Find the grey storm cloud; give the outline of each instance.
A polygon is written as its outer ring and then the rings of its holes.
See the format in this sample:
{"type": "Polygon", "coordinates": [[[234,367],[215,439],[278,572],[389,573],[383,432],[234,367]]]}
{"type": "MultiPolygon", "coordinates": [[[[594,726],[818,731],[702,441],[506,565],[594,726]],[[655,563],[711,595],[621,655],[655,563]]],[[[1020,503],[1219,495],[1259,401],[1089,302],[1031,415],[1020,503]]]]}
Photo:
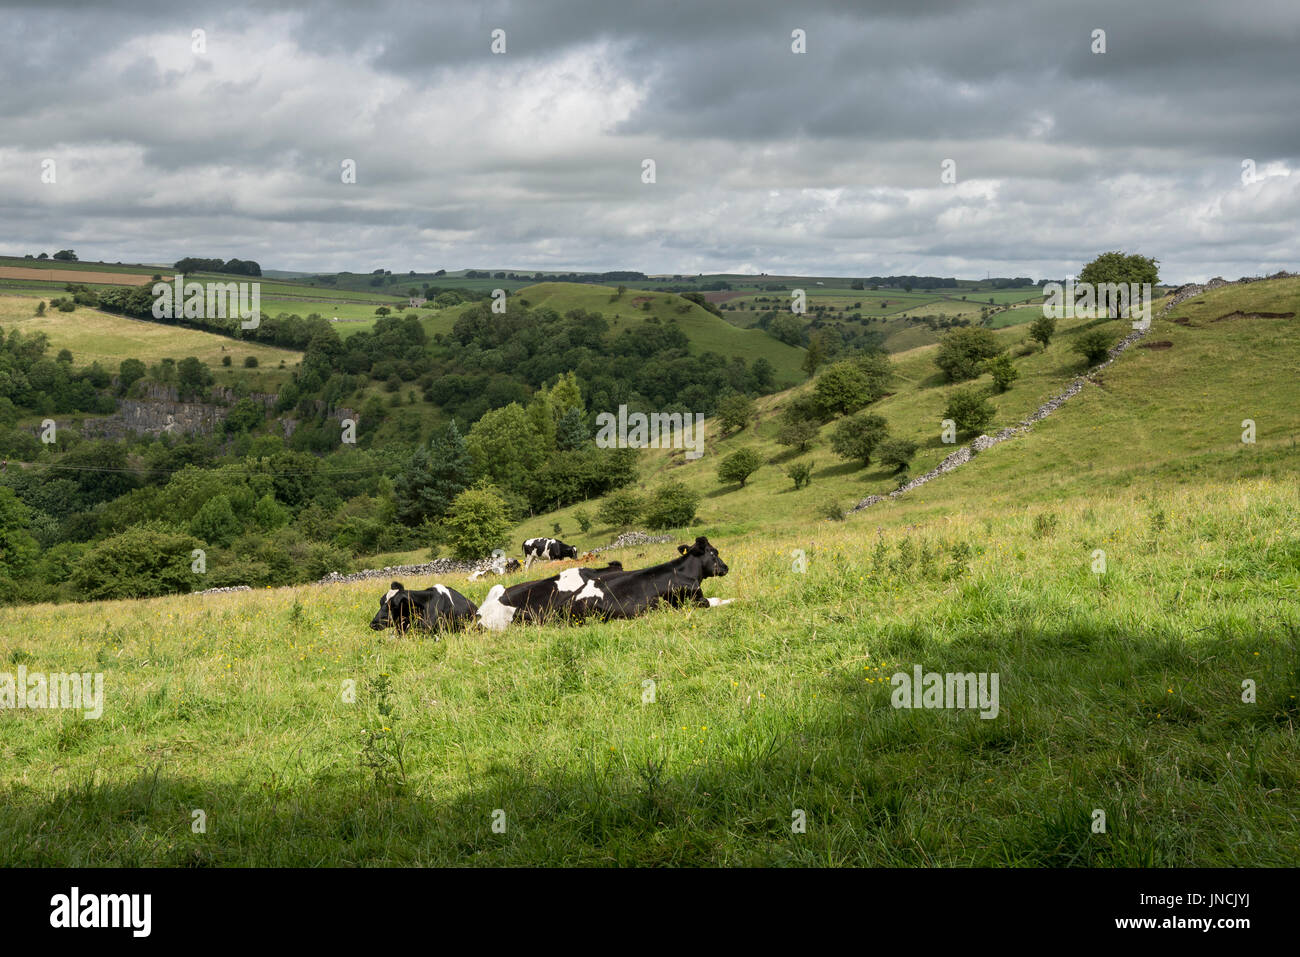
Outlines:
{"type": "Polygon", "coordinates": [[[652,272],[723,271],[1062,275],[1103,249],[1121,248],[1157,256],[1169,281],[1252,274],[1300,265],[1300,123],[1296,123],[1300,6],[1289,0],[1045,3],[1028,0],[781,3],[695,0],[633,5],[584,0],[411,3],[88,4],[0,4],[0,207],[4,252],[76,248],[83,258],[168,261],[182,254],[237,256],[288,269],[633,268],[652,272]],[[805,31],[807,53],[791,52],[793,30],[805,31]],[[496,29],[505,30],[506,54],[488,49],[496,29]],[[356,163],[357,183],[340,181],[345,159],[356,163]],[[44,160],[56,162],[57,182],[41,182],[44,160]],[[641,181],[644,159],[655,160],[655,183],[641,181]],[[1105,30],[1105,53],[1093,53],[1093,30],[1105,30]],[[955,165],[956,183],[939,178],[946,160],[955,165]],[[205,50],[193,51],[192,31],[204,30],[205,50]]]}

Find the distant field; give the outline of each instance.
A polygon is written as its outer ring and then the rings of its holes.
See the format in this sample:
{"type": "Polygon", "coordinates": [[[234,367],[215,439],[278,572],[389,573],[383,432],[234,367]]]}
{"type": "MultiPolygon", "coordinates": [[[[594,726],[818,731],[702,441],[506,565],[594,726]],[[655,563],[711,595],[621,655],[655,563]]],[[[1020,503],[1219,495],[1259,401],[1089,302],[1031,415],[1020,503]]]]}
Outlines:
{"type": "Polygon", "coordinates": [[[997,329],[1031,322],[1042,315],[1042,304],[1037,304],[1013,308],[990,317],[989,324],[991,328],[997,329]]]}
{"type": "MultiPolygon", "coordinates": [[[[283,312],[304,316],[315,313],[328,320],[336,316],[343,320],[363,321],[367,329],[378,317],[375,313],[375,308],[383,303],[366,304],[320,301],[310,301],[269,297],[263,289],[261,301],[261,310],[271,317],[283,312]]],[[[407,312],[414,312],[418,314],[421,310],[409,309],[404,305],[400,308],[393,308],[393,314],[403,315],[407,312]]],[[[343,335],[342,328],[339,335],[343,335]]]]}
{"type": "Polygon", "coordinates": [[[0,267],[32,268],[40,270],[59,271],[83,271],[115,273],[143,274],[147,277],[157,273],[168,275],[174,270],[169,266],[160,266],[144,264],[120,264],[89,261],[75,261],[71,262],[50,259],[42,260],[28,259],[21,257],[0,257],[0,267]]]}
{"type": "Polygon", "coordinates": [[[136,274],[132,273],[70,269],[53,269],[6,266],[0,266],[0,279],[49,281],[64,284],[71,282],[113,285],[143,285],[150,282],[152,274],[136,274]]]}
{"type": "MultiPolygon", "coordinates": [[[[48,294],[61,293],[65,283],[73,282],[102,287],[126,285],[148,285],[156,274],[169,281],[174,278],[175,270],[169,267],[120,266],[96,263],[71,263],[0,258],[0,285],[7,287],[11,285],[48,294]]],[[[289,298],[299,301],[298,310],[301,314],[318,310],[309,308],[313,302],[328,302],[334,300],[356,300],[405,307],[407,298],[405,286],[400,293],[383,293],[366,290],[339,289],[328,286],[314,286],[288,280],[219,273],[198,272],[185,274],[187,281],[212,282],[258,282],[262,299],[289,298]]]]}
{"type": "MultiPolygon", "coordinates": [[[[258,279],[261,286],[261,294],[263,298],[284,298],[288,297],[311,301],[356,300],[371,302],[376,306],[387,305],[391,307],[406,306],[408,297],[404,295],[399,296],[365,291],[344,290],[322,286],[318,287],[297,283],[258,279]]],[[[234,277],[227,275],[207,275],[199,277],[216,281],[226,281],[247,277],[234,277]]]]}
{"type": "Polygon", "coordinates": [[[229,385],[241,379],[260,391],[275,391],[302,357],[297,351],[249,342],[241,342],[215,334],[115,315],[80,306],[73,313],[51,312],[40,318],[33,316],[36,299],[0,295],[0,326],[7,332],[16,328],[25,334],[43,332],[49,337],[53,353],[65,347],[72,352],[75,364],[82,365],[97,361],[113,372],[124,358],[136,358],[148,364],[167,358],[181,359],[192,355],[209,365],[218,384],[229,385]],[[259,367],[254,370],[242,369],[243,359],[250,354],[258,359],[259,367]],[[228,355],[232,358],[232,367],[222,367],[221,358],[228,355]],[[281,361],[287,366],[284,370],[278,368],[281,361]]]}
{"type": "Polygon", "coordinates": [[[459,275],[434,276],[430,273],[418,273],[414,275],[403,274],[383,277],[383,281],[377,285],[372,284],[374,277],[370,275],[351,275],[339,274],[334,282],[329,284],[312,285],[305,279],[301,281],[302,285],[319,290],[334,290],[351,297],[358,293],[366,293],[387,298],[397,297],[406,298],[411,287],[419,289],[428,284],[449,289],[466,289],[480,291],[489,291],[496,288],[502,288],[510,292],[533,284],[533,280],[467,279],[459,275]]]}

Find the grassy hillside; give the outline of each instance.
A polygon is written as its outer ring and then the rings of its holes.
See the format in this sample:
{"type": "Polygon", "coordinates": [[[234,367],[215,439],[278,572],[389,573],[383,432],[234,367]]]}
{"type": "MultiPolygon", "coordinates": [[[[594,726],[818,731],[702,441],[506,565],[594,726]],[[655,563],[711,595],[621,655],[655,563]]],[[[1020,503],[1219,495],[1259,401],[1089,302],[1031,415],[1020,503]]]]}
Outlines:
{"type": "MultiPolygon", "coordinates": [[[[867,512],[870,521],[930,518],[986,500],[1007,507],[1130,488],[1267,474],[1300,467],[1294,440],[1300,433],[1300,410],[1294,401],[1300,362],[1300,322],[1295,318],[1214,319],[1235,312],[1289,312],[1300,308],[1300,278],[1221,288],[1178,307],[1165,319],[1155,319],[1146,338],[1099,375],[1100,385],[1090,385],[1028,434],[999,445],[959,471],[867,512]],[[1242,444],[1242,420],[1256,421],[1256,443],[1242,444]]],[[[832,455],[828,440],[835,423],[822,427],[818,445],[799,457],[775,442],[780,408],[810,385],[759,400],[758,424],[724,439],[715,422],[706,422],[707,454],[691,463],[678,451],[644,450],[641,470],[647,488],[669,475],[697,489],[703,497],[699,513],[703,523],[732,530],[793,529],[823,520],[827,503],[848,507],[867,496],[893,491],[899,480],[887,467],[862,468],[832,455]],[[767,462],[742,489],[717,482],[716,465],[725,454],[748,445],[758,450],[767,462]],[[813,483],[797,493],[783,470],[793,461],[814,461],[813,483]]],[[[917,441],[920,449],[908,474],[915,476],[930,470],[956,448],[940,441],[942,415],[954,386],[946,382],[932,362],[937,346],[930,345],[896,355],[894,393],[870,408],[887,419],[893,434],[917,441]]],[[[1118,337],[1130,329],[1125,321],[1061,320],[1050,348],[1014,359],[1019,375],[1009,392],[989,399],[998,412],[987,433],[1018,423],[1084,371],[1083,360],[1069,347],[1078,334],[1104,327],[1118,337]]],[[[595,527],[587,537],[578,533],[571,509],[522,524],[521,535],[550,534],[556,522],[584,546],[608,540],[613,530],[595,527]]],[[[1014,347],[1028,340],[1028,326],[1024,324],[997,331],[1002,341],[1014,347]]],[[[990,386],[987,374],[975,384],[990,386]]]]}
{"type": "MultiPolygon", "coordinates": [[[[106,701],[100,721],[64,713],[12,711],[0,723],[0,865],[662,864],[1247,866],[1292,864],[1300,833],[1300,620],[1293,597],[1300,582],[1300,503],[1293,484],[1263,479],[1165,493],[1145,501],[1124,493],[1082,498],[1025,514],[978,506],[934,522],[875,533],[876,518],[773,535],[715,537],[733,574],[707,584],[707,593],[739,599],[723,609],[656,613],[639,621],[402,640],[366,628],[384,583],[0,611],[0,660],[33,671],[102,671],[106,701]],[[924,670],[999,673],[999,714],[891,708],[891,675],[924,670]],[[1100,546],[1111,556],[1106,575],[1091,574],[1089,554],[1100,546]],[[1257,682],[1257,703],[1240,701],[1242,680],[1257,682]],[[1107,814],[1106,834],[1089,831],[1096,808],[1107,814]],[[795,810],[805,811],[807,834],[790,833],[795,810]],[[192,833],[194,810],[205,812],[207,833],[192,833]],[[794,548],[805,550],[806,572],[793,570],[794,548]],[[505,833],[492,832],[495,812],[504,812],[505,833]]],[[[626,562],[666,558],[671,545],[625,551],[626,562]]],[[[479,600],[488,586],[451,582],[479,600]]]]}
{"type": "Polygon", "coordinates": [[[989,321],[993,328],[1029,321],[1040,305],[1015,307],[1015,303],[1042,302],[1037,288],[1002,290],[979,289],[975,283],[941,290],[852,289],[845,280],[830,280],[830,285],[820,287],[803,278],[786,281],[784,291],[761,289],[751,291],[741,288],[705,293],[708,300],[716,304],[728,322],[741,328],[752,328],[764,314],[789,310],[791,290],[802,287],[807,295],[808,318],[844,325],[847,329],[879,334],[882,347],[893,354],[937,342],[944,329],[932,329],[924,319],[964,320],[969,324],[980,324],[984,310],[994,309],[989,321]]]}
{"type": "MultiPolygon", "coordinates": [[[[914,492],[835,522],[820,516],[827,500],[844,505],[895,484],[883,471],[841,464],[820,446],[812,487],[793,492],[771,433],[784,394],[766,399],[756,432],[710,441],[702,461],[677,465],[666,452],[643,452],[647,485],[670,473],[704,492],[699,521],[680,538],[707,533],[732,571],[704,588],[737,603],[710,610],[657,612],[638,621],[401,639],[366,628],[386,582],[0,611],[0,670],[103,672],[106,704],[100,721],[59,712],[11,711],[0,722],[0,865],[643,864],[1245,866],[1292,864],[1300,835],[1300,530],[1295,383],[1300,366],[1300,320],[1255,314],[1297,311],[1300,279],[1220,289],[1179,306],[1118,360],[1046,421],[914,492]],[[999,714],[891,707],[891,676],[923,670],[999,674],[999,714]],[[770,461],[742,491],[713,475],[721,454],[752,442],[770,461]],[[1256,422],[1257,442],[1241,443],[1244,418],[1256,422]],[[207,833],[192,832],[194,810],[206,813],[207,833]],[[791,833],[794,812],[805,812],[807,833],[791,833]]],[[[899,357],[895,393],[878,404],[895,431],[924,443],[913,475],[945,456],[938,424],[947,393],[926,346],[899,357]]],[[[1097,322],[1063,322],[1051,348],[1016,359],[1021,373],[987,432],[1020,420],[1082,368],[1069,341],[1097,322]]],[[[608,540],[613,529],[579,535],[568,511],[525,522],[514,538],[562,527],[584,548],[608,540]]],[[[672,543],[611,553],[633,567],[671,557],[672,543]]],[[[490,584],[443,579],[478,601],[490,584]]],[[[1020,325],[998,332],[1012,344],[1026,334],[1020,325]]]]}
{"type": "Polygon", "coordinates": [[[695,352],[713,351],[729,357],[740,356],[750,363],[762,356],[772,364],[778,382],[796,383],[806,377],[801,370],[804,350],[781,343],[761,331],[737,328],[697,305],[675,294],[651,292],[629,288],[619,297],[614,287],[565,283],[541,283],[520,289],[515,295],[532,307],[546,306],[562,314],[574,308],[603,313],[614,330],[638,323],[653,316],[663,323],[675,322],[689,338],[695,352]],[[649,312],[642,307],[649,302],[649,312]]]}

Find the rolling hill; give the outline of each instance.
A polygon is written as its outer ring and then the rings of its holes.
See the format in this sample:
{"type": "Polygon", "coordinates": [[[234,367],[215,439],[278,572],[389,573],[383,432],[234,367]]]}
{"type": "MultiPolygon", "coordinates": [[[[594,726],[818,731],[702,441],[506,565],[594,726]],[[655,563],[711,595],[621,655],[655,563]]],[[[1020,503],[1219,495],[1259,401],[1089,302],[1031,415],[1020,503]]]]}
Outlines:
{"type": "MultiPolygon", "coordinates": [[[[690,864],[916,866],[1287,866],[1300,839],[1300,490],[1297,486],[1295,379],[1300,366],[1299,279],[1213,289],[1181,304],[1046,420],[923,488],[833,522],[820,512],[828,500],[842,507],[895,484],[890,475],[836,463],[821,446],[812,485],[796,493],[778,471],[786,456],[772,441],[773,418],[790,393],[765,399],[757,428],[711,443],[702,461],[681,465],[666,451],[643,451],[647,484],[677,476],[704,494],[698,522],[678,537],[708,534],[732,569],[705,592],[738,600],[727,608],[658,612],[634,621],[399,639],[366,628],[382,589],[370,583],[0,611],[0,658],[33,671],[100,671],[106,678],[104,719],[20,711],[0,723],[0,862],[9,865],[690,864]],[[894,676],[914,670],[1000,675],[998,714],[894,707],[894,676]],[[742,491],[712,475],[722,452],[754,445],[768,462],[742,491]],[[205,833],[189,828],[193,808],[206,812],[205,833]],[[1244,419],[1255,422],[1256,442],[1242,442],[1244,419]]],[[[937,425],[947,392],[927,347],[899,356],[895,392],[875,406],[896,431],[923,442],[915,473],[944,456],[937,425]]],[[[1064,321],[1050,347],[1016,359],[1022,376],[1000,397],[991,431],[1024,418],[1083,370],[1069,343],[1093,323],[1064,321]]],[[[575,535],[572,509],[524,522],[515,539],[561,526],[584,547],[608,541],[610,529],[575,535]]],[[[607,552],[634,566],[669,558],[673,541],[607,552]]],[[[480,601],[490,583],[446,582],[480,601]]],[[[1014,345],[1026,332],[1014,326],[998,333],[1014,345]]]]}
{"type": "Polygon", "coordinates": [[[713,351],[729,357],[738,356],[750,362],[761,357],[772,363],[778,382],[795,383],[806,378],[801,369],[804,350],[781,343],[761,331],[737,328],[679,295],[627,288],[621,296],[614,287],[569,283],[541,283],[519,289],[514,295],[531,307],[545,306],[563,314],[576,308],[603,314],[615,330],[636,325],[645,319],[653,317],[664,323],[675,322],[689,338],[694,352],[713,351]]]}
{"type": "MultiPolygon", "coordinates": [[[[1293,384],[1300,369],[1300,327],[1295,318],[1251,318],[1259,313],[1294,313],[1300,305],[1300,277],[1221,287],[1180,305],[1163,318],[1155,318],[1147,336],[1088,387],[1030,433],[991,451],[963,470],[878,509],[896,511],[906,521],[975,500],[1001,503],[1052,501],[1062,494],[1085,495],[1200,474],[1222,479],[1258,473],[1261,461],[1297,465],[1293,441],[1300,431],[1293,384]],[[1253,446],[1241,443],[1242,419],[1254,419],[1258,435],[1253,446]]],[[[899,482],[888,468],[861,469],[834,457],[828,447],[829,424],[809,454],[794,457],[775,441],[779,412],[790,399],[812,388],[811,384],[760,399],[757,425],[723,439],[715,422],[707,423],[708,455],[686,463],[679,452],[643,450],[642,473],[648,486],[664,475],[682,480],[704,496],[700,514],[706,525],[792,528],[820,519],[827,502],[849,506],[869,495],[890,492],[899,482]],[[767,462],[742,489],[721,486],[714,474],[719,457],[746,445],[756,448],[767,462]],[[781,468],[799,458],[817,463],[810,486],[796,494],[781,468]]],[[[892,394],[870,408],[888,421],[893,434],[916,441],[920,447],[909,473],[916,476],[936,466],[954,447],[941,443],[940,424],[948,397],[957,386],[946,383],[932,362],[937,346],[929,345],[893,355],[897,375],[892,394]]],[[[1128,326],[1111,320],[1061,320],[1050,348],[1015,359],[1019,377],[1008,392],[990,397],[998,415],[984,431],[991,433],[1026,418],[1086,368],[1070,345],[1077,336],[1093,328],[1109,328],[1117,338],[1128,326]]],[[[571,515],[542,516],[518,530],[527,535],[547,533],[554,520],[572,530],[571,515]]],[[[997,330],[1001,342],[1016,347],[1029,341],[1026,325],[997,330]]],[[[989,386],[987,373],[976,382],[989,386]]]]}

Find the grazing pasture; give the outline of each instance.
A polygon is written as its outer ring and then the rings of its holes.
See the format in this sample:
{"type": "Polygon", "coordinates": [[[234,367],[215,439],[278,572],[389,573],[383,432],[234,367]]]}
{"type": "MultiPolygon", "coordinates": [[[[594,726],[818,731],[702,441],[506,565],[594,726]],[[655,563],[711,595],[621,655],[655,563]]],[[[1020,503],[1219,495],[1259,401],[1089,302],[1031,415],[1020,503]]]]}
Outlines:
{"type": "Polygon", "coordinates": [[[238,340],[198,330],[135,319],[80,306],[71,314],[49,309],[44,317],[35,317],[37,298],[0,295],[0,325],[5,331],[18,330],[26,334],[41,332],[48,336],[54,353],[63,348],[70,349],[78,365],[98,361],[111,372],[115,372],[123,358],[137,358],[149,365],[165,358],[181,359],[192,355],[208,364],[218,385],[231,385],[241,380],[257,391],[274,391],[301,359],[301,354],[293,350],[238,340]],[[258,359],[258,369],[242,368],[244,358],[251,355],[258,359]],[[222,356],[232,357],[232,367],[221,366],[222,356]],[[282,360],[287,368],[278,368],[282,360]]]}
{"type": "MultiPolygon", "coordinates": [[[[882,529],[872,513],[792,534],[729,536],[704,528],[732,571],[704,589],[737,602],[723,608],[662,610],[632,621],[456,633],[437,642],[371,631],[376,582],[88,605],[0,610],[0,662],[5,670],[103,672],[103,718],[31,710],[0,713],[0,865],[740,864],[867,865],[1290,865],[1300,840],[1300,613],[1300,507],[1294,483],[1257,479],[1142,496],[1120,493],[1014,511],[976,507],[918,524],[882,529]],[[926,670],[999,673],[999,714],[891,708],[892,674],[926,670]],[[1105,575],[1091,572],[1093,548],[1110,556],[1105,575]],[[1241,702],[1244,679],[1257,682],[1257,702],[1241,702]],[[1090,832],[1095,809],[1106,812],[1106,834],[1090,832]],[[794,811],[806,813],[807,833],[791,833],[794,811]],[[206,833],[191,829],[196,809],[205,812],[206,833]]],[[[672,544],[614,552],[633,568],[672,556],[672,544]]],[[[480,602],[489,585],[447,582],[480,602]]]]}
{"type": "MultiPolygon", "coordinates": [[[[0,712],[0,865],[159,865],[682,864],[920,866],[1292,866],[1300,839],[1300,418],[1294,402],[1300,280],[1288,279],[1208,291],[1155,320],[1145,342],[1130,349],[1036,427],[909,494],[845,516],[852,503],[897,484],[889,469],[840,461],[826,447],[829,424],[806,454],[775,444],[776,414],[796,392],[760,399],[757,424],[723,439],[710,424],[705,457],[691,464],[666,449],[642,452],[642,482],[679,479],[702,495],[696,522],[669,541],[601,553],[633,570],[673,558],[677,543],[708,536],[730,573],[703,582],[706,597],[735,600],[725,607],[660,609],[634,620],[465,630],[434,641],[369,628],[383,581],[117,602],[0,609],[0,672],[104,674],[103,717],[25,709],[0,712]],[[923,672],[998,675],[997,716],[985,720],[975,709],[893,708],[893,675],[923,672]],[[717,481],[718,458],[745,445],[765,458],[743,489],[717,481]],[[782,468],[801,459],[815,462],[812,484],[796,492],[782,468]],[[1244,419],[1256,424],[1255,443],[1241,441],[1244,419]]],[[[948,394],[929,345],[898,356],[894,392],[870,408],[921,446],[911,470],[918,475],[952,451],[937,436],[948,394]]],[[[1071,342],[1090,328],[1127,332],[1128,322],[1061,320],[1050,348],[1015,353],[1019,379],[997,396],[991,432],[1020,421],[1083,369],[1071,342]]],[[[526,520],[508,541],[555,533],[583,550],[610,540],[618,528],[576,533],[575,508],[526,520]]],[[[510,586],[546,575],[541,567],[484,581],[443,580],[478,605],[495,584],[510,586]]],[[[1016,325],[996,334],[1016,352],[1028,330],[1016,325]]]]}

